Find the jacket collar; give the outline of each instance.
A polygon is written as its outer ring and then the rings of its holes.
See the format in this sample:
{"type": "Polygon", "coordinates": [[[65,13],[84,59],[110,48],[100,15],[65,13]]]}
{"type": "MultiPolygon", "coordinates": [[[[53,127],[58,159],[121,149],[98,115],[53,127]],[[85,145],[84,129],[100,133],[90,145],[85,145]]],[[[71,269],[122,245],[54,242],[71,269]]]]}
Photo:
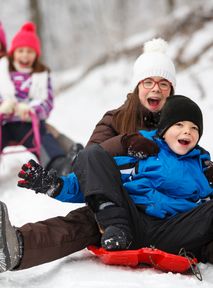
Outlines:
{"type": "Polygon", "coordinates": [[[194,148],[186,154],[182,155],[179,155],[172,151],[165,141],[164,140],[160,138],[156,138],[156,142],[157,142],[161,150],[162,148],[165,150],[166,150],[171,154],[176,155],[176,157],[180,159],[187,158],[192,158],[200,155],[201,154],[200,150],[195,147],[196,148],[194,148]]]}
{"type": "Polygon", "coordinates": [[[148,128],[157,128],[158,122],[159,124],[160,116],[160,112],[154,112],[156,113],[151,112],[145,107],[142,105],[141,104],[140,112],[142,117],[140,118],[143,119],[144,125],[148,128]]]}

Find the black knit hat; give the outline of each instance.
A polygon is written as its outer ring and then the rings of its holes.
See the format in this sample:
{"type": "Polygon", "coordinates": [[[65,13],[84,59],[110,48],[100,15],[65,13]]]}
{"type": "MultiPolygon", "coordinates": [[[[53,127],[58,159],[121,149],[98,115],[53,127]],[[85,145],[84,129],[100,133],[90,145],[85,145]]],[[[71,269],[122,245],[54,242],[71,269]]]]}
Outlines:
{"type": "Polygon", "coordinates": [[[163,136],[167,129],[176,123],[182,121],[190,121],[197,125],[199,129],[199,139],[202,135],[203,131],[203,120],[202,113],[198,105],[193,101],[187,97],[186,96],[178,95],[174,95],[173,97],[169,97],[166,102],[161,112],[160,121],[158,127],[158,133],[159,137],[163,136]]]}

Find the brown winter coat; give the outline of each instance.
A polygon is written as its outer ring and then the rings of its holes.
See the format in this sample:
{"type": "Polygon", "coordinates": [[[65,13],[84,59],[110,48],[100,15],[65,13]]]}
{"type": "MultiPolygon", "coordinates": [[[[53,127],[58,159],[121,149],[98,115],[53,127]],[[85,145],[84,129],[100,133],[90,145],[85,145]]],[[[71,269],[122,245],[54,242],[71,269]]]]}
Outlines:
{"type": "MultiPolygon", "coordinates": [[[[87,146],[95,143],[100,145],[112,156],[120,155],[124,155],[125,153],[121,144],[121,139],[123,135],[119,133],[120,132],[116,130],[114,120],[113,122],[113,117],[118,110],[122,108],[120,106],[120,108],[113,110],[107,112],[103,117],[97,124],[87,144],[87,146]]],[[[139,129],[146,130],[150,130],[155,129],[157,124],[159,120],[159,113],[152,113],[147,109],[146,108],[141,106],[141,116],[142,121],[140,126],[139,129]]],[[[135,132],[137,131],[133,131],[131,132],[135,132]]]]}

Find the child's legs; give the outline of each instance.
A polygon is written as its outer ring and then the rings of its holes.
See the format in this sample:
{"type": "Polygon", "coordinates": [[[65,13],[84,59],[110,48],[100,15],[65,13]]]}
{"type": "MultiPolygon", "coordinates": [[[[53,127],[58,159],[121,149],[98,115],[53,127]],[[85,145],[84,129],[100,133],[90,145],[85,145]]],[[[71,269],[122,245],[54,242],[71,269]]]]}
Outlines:
{"type": "Polygon", "coordinates": [[[105,195],[109,199],[119,205],[123,203],[122,184],[120,176],[120,172],[113,159],[100,145],[94,144],[80,151],[76,159],[75,160],[73,169],[78,178],[81,190],[86,198],[90,196],[97,195],[105,195]]]}
{"type": "Polygon", "coordinates": [[[3,151],[3,148],[8,146],[9,142],[12,140],[12,136],[10,132],[10,127],[9,123],[2,125],[1,128],[2,129],[1,132],[2,133],[1,138],[1,148],[3,151]]]}
{"type": "MultiPolygon", "coordinates": [[[[34,147],[34,135],[32,130],[32,126],[31,122],[23,122],[19,121],[21,122],[11,122],[6,124],[5,126],[6,134],[10,136],[9,137],[8,141],[14,141],[13,142],[16,144],[20,143],[28,149],[34,147]]],[[[39,155],[36,154],[38,153],[34,153],[38,159],[39,155]]],[[[7,145],[5,145],[5,148],[8,144],[8,142],[7,141],[7,145]]]]}
{"type": "Polygon", "coordinates": [[[168,252],[178,254],[178,253],[182,247],[187,251],[193,253],[198,259],[203,260],[201,255],[203,249],[209,242],[213,241],[213,200],[212,200],[188,212],[178,215],[167,220],[162,220],[144,215],[144,213],[141,214],[141,220],[146,228],[144,232],[145,246],[150,246],[150,245],[168,252]]]}
{"type": "Polygon", "coordinates": [[[59,145],[55,138],[49,133],[48,133],[46,129],[45,123],[46,122],[42,121],[40,123],[40,128],[41,146],[41,156],[40,158],[42,166],[47,167],[50,163],[50,162],[58,157],[65,156],[65,154],[61,147],[59,145]]]}
{"type": "MultiPolygon", "coordinates": [[[[9,145],[11,141],[15,143],[19,143],[31,129],[32,127],[31,123],[23,122],[9,122],[11,123],[6,123],[6,124],[2,126],[2,147],[5,147],[9,145]]],[[[32,135],[22,144],[26,147],[29,148],[33,146],[33,139],[32,135]]]]}
{"type": "MultiPolygon", "coordinates": [[[[29,133],[32,128],[32,124],[29,122],[11,122],[10,124],[9,122],[10,128],[10,132],[11,130],[12,137],[14,141],[19,142],[29,133]]],[[[27,137],[23,144],[26,148],[29,148],[33,146],[33,133],[28,137],[27,137]]]]}
{"type": "Polygon", "coordinates": [[[20,265],[16,270],[24,269],[59,259],[73,253],[83,249],[90,245],[97,245],[100,241],[100,234],[93,214],[88,207],[84,207],[71,211],[66,217],[56,217],[34,223],[28,223],[17,229],[20,231],[23,238],[23,256],[20,265]]]}
{"type": "Polygon", "coordinates": [[[126,225],[131,231],[134,241],[133,246],[138,245],[138,239],[141,239],[141,230],[139,222],[138,212],[135,205],[130,198],[128,194],[124,189],[121,181],[120,172],[112,157],[98,145],[93,145],[79,152],[74,164],[74,171],[78,178],[80,188],[84,195],[87,202],[91,208],[96,214],[97,219],[100,226],[105,229],[106,227],[114,225],[126,225]],[[96,199],[100,199],[100,197],[115,204],[113,207],[105,209],[102,211],[98,210],[96,199]]]}
{"type": "MultiPolygon", "coordinates": [[[[65,156],[63,150],[62,150],[57,142],[51,134],[47,133],[47,132],[44,121],[41,121],[40,124],[41,149],[41,163],[45,168],[50,162],[50,161],[56,158],[61,156],[65,156]]],[[[12,122],[4,125],[3,125],[2,129],[2,133],[3,147],[7,146],[9,141],[11,141],[20,142],[29,132],[32,128],[32,123],[30,122],[12,122]]],[[[34,145],[34,135],[32,130],[32,133],[26,139],[23,143],[23,145],[27,148],[32,148],[34,145]]]]}

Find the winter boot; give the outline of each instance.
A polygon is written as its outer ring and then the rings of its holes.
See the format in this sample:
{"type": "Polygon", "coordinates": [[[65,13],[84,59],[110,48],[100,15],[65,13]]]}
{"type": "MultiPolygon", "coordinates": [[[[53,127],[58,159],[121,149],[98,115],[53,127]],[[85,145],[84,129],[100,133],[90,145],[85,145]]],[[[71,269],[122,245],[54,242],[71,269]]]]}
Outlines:
{"type": "Polygon", "coordinates": [[[68,161],[66,156],[60,156],[58,157],[57,157],[52,160],[48,164],[45,168],[45,169],[49,171],[52,170],[56,171],[58,176],[65,176],[70,173],[71,173],[72,167],[70,161],[68,161]]]}
{"type": "Polygon", "coordinates": [[[0,200],[0,272],[5,272],[5,271],[14,269],[19,263],[21,258],[20,253],[21,249],[19,240],[18,233],[15,228],[11,225],[8,214],[6,205],[2,202],[0,200]]]}
{"type": "Polygon", "coordinates": [[[132,237],[127,217],[126,211],[123,207],[119,207],[114,203],[108,199],[103,195],[94,195],[86,197],[86,201],[91,209],[95,214],[95,217],[101,233],[103,234],[101,240],[101,244],[104,249],[109,250],[124,250],[130,247],[132,241],[132,237]]]}
{"type": "Polygon", "coordinates": [[[84,149],[84,146],[82,144],[78,143],[74,143],[70,149],[67,155],[67,158],[69,158],[71,163],[73,162],[75,158],[78,154],[80,150],[84,149]]]}
{"type": "Polygon", "coordinates": [[[129,248],[132,242],[132,239],[131,234],[128,228],[124,226],[119,225],[117,226],[111,226],[107,227],[102,236],[101,241],[101,245],[104,249],[109,250],[125,250],[129,248]]]}
{"type": "Polygon", "coordinates": [[[61,175],[65,176],[66,175],[72,172],[73,172],[73,162],[77,155],[78,155],[79,151],[83,149],[84,148],[82,144],[78,143],[74,143],[68,153],[64,161],[63,168],[62,167],[61,175]]]}
{"type": "Polygon", "coordinates": [[[52,169],[56,170],[57,174],[60,176],[65,176],[72,172],[73,172],[73,166],[72,168],[73,162],[74,160],[80,150],[84,148],[82,144],[78,143],[74,143],[71,148],[69,152],[66,156],[61,156],[57,157],[52,160],[48,164],[45,169],[49,170],[52,169]]]}

